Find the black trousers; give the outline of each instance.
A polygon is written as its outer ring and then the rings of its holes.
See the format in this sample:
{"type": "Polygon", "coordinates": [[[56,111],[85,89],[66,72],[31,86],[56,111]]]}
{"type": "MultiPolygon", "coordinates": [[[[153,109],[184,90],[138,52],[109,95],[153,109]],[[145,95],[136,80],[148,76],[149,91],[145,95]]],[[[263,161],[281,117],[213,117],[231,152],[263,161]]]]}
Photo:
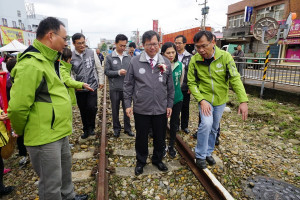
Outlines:
{"type": "Polygon", "coordinates": [[[97,90],[96,90],[93,92],[89,91],[87,92],[77,91],[76,94],[77,102],[80,112],[83,125],[83,130],[86,131],[90,130],[94,130],[95,126],[95,121],[97,110],[97,90]]]}
{"type": "Polygon", "coordinates": [[[190,98],[190,94],[188,94],[188,91],[182,91],[183,95],[183,99],[181,111],[181,129],[189,128],[188,127],[189,117],[189,110],[190,98]]]}
{"type": "Polygon", "coordinates": [[[116,131],[120,132],[121,128],[120,119],[119,121],[119,116],[120,102],[122,102],[123,113],[124,117],[123,116],[124,124],[124,131],[126,132],[130,132],[131,130],[130,119],[126,114],[126,110],[123,97],[123,91],[110,91],[110,95],[112,111],[113,121],[113,129],[115,133],[116,131]]]}
{"type": "Polygon", "coordinates": [[[134,114],[136,132],[136,136],[135,147],[136,152],[137,166],[142,166],[146,165],[146,161],[148,156],[148,139],[149,129],[152,128],[153,132],[153,145],[154,147],[152,159],[152,163],[158,163],[162,161],[163,155],[163,151],[165,147],[165,140],[167,124],[167,120],[166,113],[165,113],[161,115],[143,115],[135,113],[134,114]]]}
{"type": "Polygon", "coordinates": [[[24,136],[22,135],[23,136],[19,136],[17,139],[17,144],[19,152],[19,156],[27,156],[27,152],[26,148],[24,144],[24,136]]]}
{"type": "Polygon", "coordinates": [[[176,137],[176,133],[179,121],[179,117],[182,106],[182,101],[179,101],[181,102],[177,102],[174,106],[173,104],[172,110],[172,114],[170,120],[170,133],[169,146],[174,147],[174,145],[176,137]]]}

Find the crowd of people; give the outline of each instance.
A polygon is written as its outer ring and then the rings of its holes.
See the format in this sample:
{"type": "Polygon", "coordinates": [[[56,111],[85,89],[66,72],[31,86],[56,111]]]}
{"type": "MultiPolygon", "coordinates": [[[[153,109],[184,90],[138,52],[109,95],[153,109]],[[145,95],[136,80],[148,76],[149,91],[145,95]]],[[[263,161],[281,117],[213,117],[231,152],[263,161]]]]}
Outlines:
{"type": "MultiPolygon", "coordinates": [[[[0,147],[6,145],[9,138],[5,122],[9,119],[12,125],[13,136],[18,138],[18,144],[21,156],[27,159],[27,152],[33,167],[39,178],[39,200],[68,199],[82,200],[88,199],[88,195],[76,195],[71,175],[71,155],[69,141],[69,137],[72,133],[72,105],[78,105],[83,126],[81,138],[86,139],[91,135],[95,135],[95,124],[97,109],[97,90],[101,90],[104,86],[104,76],[108,76],[109,84],[109,92],[112,110],[113,136],[119,138],[122,127],[119,118],[120,103],[122,105],[123,113],[124,133],[131,137],[135,137],[136,162],[135,175],[142,174],[148,155],[148,143],[150,132],[153,138],[153,148],[152,163],[161,171],[168,171],[168,166],[162,161],[167,152],[172,159],[176,157],[175,143],[176,133],[181,129],[184,133],[189,134],[189,111],[190,95],[192,94],[198,103],[199,109],[199,126],[196,133],[197,143],[195,149],[196,165],[203,170],[207,167],[206,162],[210,165],[214,165],[215,161],[212,155],[216,142],[220,122],[228,97],[229,83],[237,94],[240,104],[238,112],[242,114],[242,118],[246,121],[248,111],[246,94],[234,61],[230,53],[220,50],[216,45],[216,39],[210,31],[200,31],[194,37],[196,54],[192,55],[185,48],[187,41],[184,35],[178,35],[173,42],[167,42],[160,46],[160,36],[154,31],[146,31],[142,37],[143,51],[138,50],[135,43],[130,43],[126,52],[128,38],[123,34],[118,34],[115,39],[115,48],[104,58],[100,51],[87,48],[84,34],[77,33],[72,36],[72,42],[75,48],[74,52],[67,48],[67,35],[65,26],[59,19],[48,17],[40,22],[37,31],[37,37],[33,44],[16,58],[5,62],[10,72],[8,86],[9,104],[7,114],[1,110],[0,121],[0,147]],[[166,134],[168,119],[170,117],[170,137],[166,142],[166,134]],[[134,115],[135,133],[132,129],[130,121],[134,115]]],[[[15,187],[9,186],[5,187],[3,183],[4,164],[0,157],[0,195],[6,195],[11,193],[15,187]]]]}

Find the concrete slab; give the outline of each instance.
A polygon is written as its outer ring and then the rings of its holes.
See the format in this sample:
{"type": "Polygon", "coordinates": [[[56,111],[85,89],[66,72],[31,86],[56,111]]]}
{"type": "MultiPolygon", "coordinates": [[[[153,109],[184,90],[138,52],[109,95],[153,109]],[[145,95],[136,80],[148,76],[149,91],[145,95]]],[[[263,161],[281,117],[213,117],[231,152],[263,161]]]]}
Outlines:
{"type": "Polygon", "coordinates": [[[128,139],[135,140],[135,136],[131,137],[133,136],[129,136],[123,132],[121,132],[120,135],[120,137],[118,138],[123,139],[128,139]]]}
{"type": "Polygon", "coordinates": [[[78,159],[79,160],[91,158],[93,157],[93,152],[89,151],[90,152],[84,152],[74,153],[73,155],[73,159],[78,159]]]}
{"type": "MultiPolygon", "coordinates": [[[[135,157],[136,155],[136,151],[131,149],[132,150],[115,150],[113,153],[113,155],[126,156],[130,156],[135,157]]],[[[149,148],[149,154],[152,154],[153,152],[153,148],[151,148],[153,147],[149,148]]]]}
{"type": "Polygon", "coordinates": [[[222,169],[224,169],[223,161],[216,155],[212,154],[212,155],[216,162],[216,165],[220,167],[222,169]]]}
{"type": "MultiPolygon", "coordinates": [[[[163,172],[157,169],[158,168],[150,163],[148,164],[144,167],[144,171],[142,175],[149,175],[167,173],[171,171],[179,170],[182,166],[179,162],[178,160],[174,160],[164,164],[168,165],[167,166],[169,170],[167,172],[163,172]]],[[[117,167],[116,170],[116,175],[121,176],[135,176],[134,172],[134,168],[136,167],[117,167]]]]}
{"type": "Polygon", "coordinates": [[[91,170],[86,170],[82,171],[78,171],[72,172],[72,181],[75,182],[83,182],[88,181],[94,178],[92,177],[91,176],[91,170]]]}
{"type": "Polygon", "coordinates": [[[84,139],[83,140],[80,136],[78,140],[79,144],[85,144],[86,142],[87,141],[96,140],[96,135],[92,135],[92,136],[87,137],[89,138],[84,139]]]}

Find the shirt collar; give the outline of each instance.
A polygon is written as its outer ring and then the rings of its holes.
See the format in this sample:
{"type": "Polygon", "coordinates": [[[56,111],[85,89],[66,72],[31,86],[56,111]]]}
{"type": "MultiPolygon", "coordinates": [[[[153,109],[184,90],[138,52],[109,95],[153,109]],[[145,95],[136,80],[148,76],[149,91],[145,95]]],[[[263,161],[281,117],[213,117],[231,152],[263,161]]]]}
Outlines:
{"type": "MultiPolygon", "coordinates": [[[[152,58],[156,63],[158,60],[158,54],[157,54],[152,58]]],[[[151,59],[149,55],[145,52],[146,58],[148,62],[150,62],[150,58],[151,59]]]]}
{"type": "Polygon", "coordinates": [[[85,49],[82,53],[79,53],[75,48],[75,54],[76,54],[80,56],[84,54],[85,53],[85,49]]]}

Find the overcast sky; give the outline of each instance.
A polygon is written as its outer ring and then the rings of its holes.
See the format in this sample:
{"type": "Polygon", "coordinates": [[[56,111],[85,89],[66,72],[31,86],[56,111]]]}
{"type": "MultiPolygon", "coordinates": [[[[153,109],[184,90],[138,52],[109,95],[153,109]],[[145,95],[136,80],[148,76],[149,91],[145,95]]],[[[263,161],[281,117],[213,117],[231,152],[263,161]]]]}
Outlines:
{"type": "MultiPolygon", "coordinates": [[[[123,33],[129,37],[132,36],[132,31],[139,30],[141,34],[146,31],[152,29],[152,20],[157,19],[163,33],[169,33],[196,27],[200,25],[200,21],[195,20],[195,18],[201,19],[201,7],[197,4],[204,3],[204,0],[176,0],[148,0],[146,1],[140,0],[65,0],[27,0],[25,1],[34,3],[36,14],[66,18],[68,19],[68,34],[71,35],[82,30],[83,32],[90,41],[90,47],[95,48],[102,38],[110,39],[114,39],[118,33],[123,33]]],[[[207,4],[210,8],[207,18],[207,25],[211,26],[217,30],[222,30],[222,27],[226,25],[226,15],[228,6],[241,0],[208,0],[207,4]]]]}

